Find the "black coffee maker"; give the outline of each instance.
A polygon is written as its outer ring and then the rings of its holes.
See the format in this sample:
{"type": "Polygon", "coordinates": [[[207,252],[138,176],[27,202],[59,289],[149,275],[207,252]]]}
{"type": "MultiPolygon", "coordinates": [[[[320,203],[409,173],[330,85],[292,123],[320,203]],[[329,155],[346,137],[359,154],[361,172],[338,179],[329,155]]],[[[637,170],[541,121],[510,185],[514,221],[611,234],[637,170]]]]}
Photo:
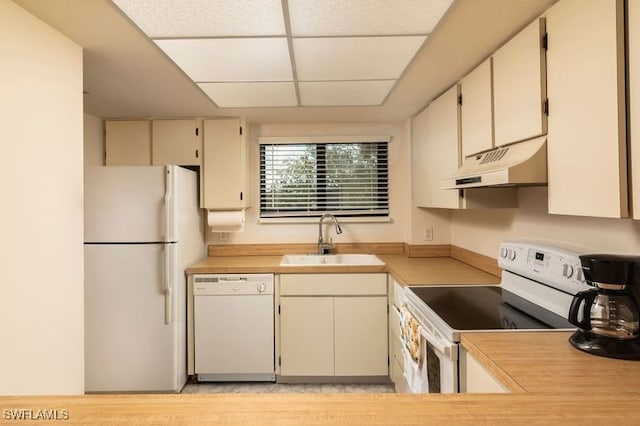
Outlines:
{"type": "Polygon", "coordinates": [[[571,303],[568,321],[581,328],[570,337],[569,341],[574,347],[589,353],[607,357],[625,359],[640,359],[640,311],[632,290],[636,286],[640,286],[640,257],[604,254],[580,255],[581,264],[587,284],[594,287],[594,289],[577,293],[571,303]]]}

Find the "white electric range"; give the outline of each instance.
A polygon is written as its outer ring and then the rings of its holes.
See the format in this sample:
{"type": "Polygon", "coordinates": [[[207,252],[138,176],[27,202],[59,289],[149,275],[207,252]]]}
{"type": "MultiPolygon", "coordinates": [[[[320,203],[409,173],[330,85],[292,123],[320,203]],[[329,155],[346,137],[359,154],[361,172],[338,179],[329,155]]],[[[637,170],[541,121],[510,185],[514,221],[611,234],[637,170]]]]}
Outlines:
{"type": "Polygon", "coordinates": [[[405,361],[405,376],[412,391],[418,393],[455,393],[459,390],[458,376],[459,368],[458,359],[460,334],[474,332],[547,331],[576,329],[567,321],[570,304],[575,293],[589,289],[584,279],[578,256],[583,253],[549,245],[529,242],[506,241],[500,244],[499,266],[503,268],[501,284],[496,286],[461,285],[425,286],[410,286],[405,289],[406,309],[401,314],[406,344],[403,348],[405,361]],[[412,323],[415,336],[411,336],[412,323]]]}

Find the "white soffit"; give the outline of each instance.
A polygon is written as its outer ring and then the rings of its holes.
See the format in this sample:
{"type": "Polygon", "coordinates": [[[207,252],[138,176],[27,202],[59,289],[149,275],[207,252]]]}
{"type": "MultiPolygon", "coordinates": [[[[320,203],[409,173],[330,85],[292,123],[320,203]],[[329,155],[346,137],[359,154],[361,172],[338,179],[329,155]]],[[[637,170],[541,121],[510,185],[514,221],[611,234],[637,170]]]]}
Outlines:
{"type": "Polygon", "coordinates": [[[395,79],[399,77],[425,40],[426,36],[399,36],[397,37],[361,37],[339,38],[301,38],[293,40],[294,52],[299,81],[395,79]]]}
{"type": "Polygon", "coordinates": [[[220,107],[273,107],[298,106],[294,82],[268,82],[264,83],[246,82],[244,83],[199,83],[200,88],[220,107]]]}
{"type": "Polygon", "coordinates": [[[154,40],[158,46],[195,82],[282,81],[293,81],[292,68],[289,55],[287,40],[283,37],[276,38],[238,38],[204,39],[154,40]]]}
{"type": "Polygon", "coordinates": [[[345,81],[323,82],[300,82],[299,87],[301,102],[302,106],[348,106],[381,105],[385,98],[395,83],[395,80],[378,80],[376,81],[345,81]]]}
{"type": "Polygon", "coordinates": [[[151,38],[184,37],[254,36],[282,36],[286,34],[281,0],[187,0],[113,0],[113,2],[151,38]]]}
{"type": "Polygon", "coordinates": [[[400,1],[376,0],[288,0],[289,13],[291,24],[291,31],[293,36],[323,36],[405,34],[429,34],[450,6],[453,0],[406,0],[400,1]]]}

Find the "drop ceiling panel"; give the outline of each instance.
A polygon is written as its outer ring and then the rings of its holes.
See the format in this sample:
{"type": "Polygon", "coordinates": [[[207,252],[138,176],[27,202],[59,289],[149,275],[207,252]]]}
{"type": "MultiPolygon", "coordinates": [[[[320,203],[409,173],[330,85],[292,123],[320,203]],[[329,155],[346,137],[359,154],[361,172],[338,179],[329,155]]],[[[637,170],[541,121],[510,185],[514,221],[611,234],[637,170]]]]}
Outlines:
{"type": "Polygon", "coordinates": [[[378,81],[346,81],[324,82],[303,82],[299,83],[299,87],[301,102],[302,106],[349,106],[380,105],[383,101],[395,83],[395,80],[380,80],[378,81]]]}
{"type": "Polygon", "coordinates": [[[364,37],[342,38],[302,38],[293,40],[297,73],[299,81],[394,79],[398,78],[425,40],[426,36],[402,36],[400,37],[364,37]]]}
{"type": "Polygon", "coordinates": [[[156,40],[157,45],[195,82],[227,82],[250,81],[293,81],[292,70],[286,38],[276,38],[204,39],[156,40]]]}
{"type": "Polygon", "coordinates": [[[452,0],[405,0],[400,3],[386,0],[288,0],[292,36],[325,36],[401,34],[429,34],[452,3],[452,0]]]}
{"type": "Polygon", "coordinates": [[[285,35],[285,27],[281,0],[248,0],[242,1],[226,0],[112,0],[127,15],[151,38],[165,37],[242,36],[254,36],[285,35]]]}
{"type": "Polygon", "coordinates": [[[207,95],[220,107],[271,107],[294,106],[298,106],[294,83],[292,82],[276,82],[256,83],[249,82],[245,83],[200,83],[198,84],[207,95]]]}

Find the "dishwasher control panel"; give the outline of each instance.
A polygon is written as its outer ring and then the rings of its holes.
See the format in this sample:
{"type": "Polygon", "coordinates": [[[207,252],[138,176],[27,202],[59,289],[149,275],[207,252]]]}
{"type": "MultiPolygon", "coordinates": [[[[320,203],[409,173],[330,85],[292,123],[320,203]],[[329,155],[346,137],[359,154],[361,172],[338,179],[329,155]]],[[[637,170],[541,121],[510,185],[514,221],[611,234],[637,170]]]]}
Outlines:
{"type": "Polygon", "coordinates": [[[203,295],[269,295],[274,293],[274,274],[198,274],[194,276],[194,296],[203,295]]]}

